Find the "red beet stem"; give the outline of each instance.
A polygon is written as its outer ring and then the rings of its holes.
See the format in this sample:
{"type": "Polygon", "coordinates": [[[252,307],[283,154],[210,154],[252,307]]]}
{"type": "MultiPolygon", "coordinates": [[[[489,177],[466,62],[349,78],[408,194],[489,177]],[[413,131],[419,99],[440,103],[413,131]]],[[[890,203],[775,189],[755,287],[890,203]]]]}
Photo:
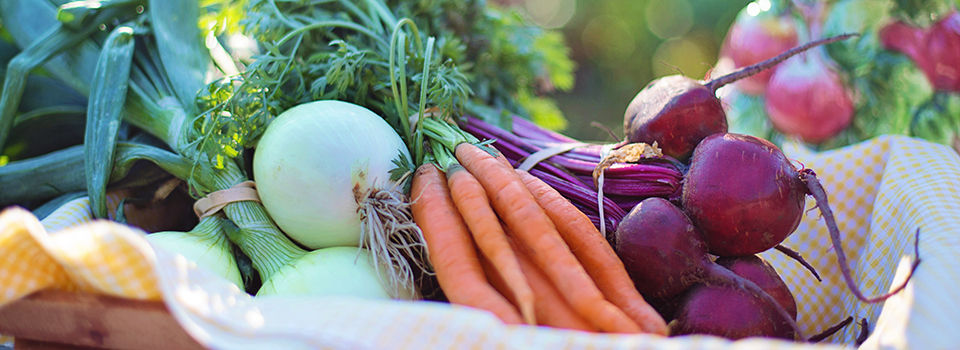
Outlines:
{"type": "Polygon", "coordinates": [[[843,40],[860,35],[859,33],[847,33],[810,42],[800,46],[795,47],[780,54],[774,57],[752,65],[744,67],[733,72],[709,81],[704,86],[713,92],[723,86],[741,79],[749,77],[770,68],[787,59],[795,55],[814,47],[843,40]]]}
{"type": "Polygon", "coordinates": [[[807,342],[817,343],[831,336],[848,325],[853,321],[853,316],[849,316],[843,320],[839,323],[827,329],[820,333],[810,337],[807,342]]]}
{"type": "Polygon", "coordinates": [[[800,171],[800,179],[804,182],[807,187],[809,194],[814,197],[817,206],[825,220],[839,265],[845,281],[849,288],[857,298],[866,303],[875,303],[883,301],[896,294],[904,288],[911,279],[921,260],[919,253],[919,236],[920,230],[918,228],[915,234],[915,258],[910,271],[905,281],[888,293],[873,297],[866,297],[859,288],[853,277],[840,241],[840,233],[833,214],[829,206],[826,193],[822,185],[817,178],[813,170],[809,169],[804,169],[800,171]]]}
{"type": "Polygon", "coordinates": [[[813,274],[818,281],[823,282],[820,276],[814,267],[807,262],[799,253],[781,244],[774,247],[779,251],[798,262],[813,274]]]}
{"type": "Polygon", "coordinates": [[[561,134],[541,127],[530,121],[518,116],[513,116],[513,133],[521,137],[535,140],[559,142],[579,142],[579,141],[561,134]]]}
{"type": "Polygon", "coordinates": [[[794,332],[795,339],[805,339],[802,335],[801,331],[793,318],[778,302],[755,283],[734,273],[718,264],[709,261],[704,264],[705,267],[702,278],[703,283],[710,285],[722,286],[740,289],[748,292],[766,301],[783,319],[794,332]]]}

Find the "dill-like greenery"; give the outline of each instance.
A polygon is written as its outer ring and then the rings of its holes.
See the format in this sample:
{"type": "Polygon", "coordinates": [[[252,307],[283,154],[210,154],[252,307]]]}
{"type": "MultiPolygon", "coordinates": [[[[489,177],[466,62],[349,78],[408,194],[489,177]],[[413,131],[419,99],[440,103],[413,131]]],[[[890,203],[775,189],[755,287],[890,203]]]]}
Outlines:
{"type": "MultiPolygon", "coordinates": [[[[239,19],[221,18],[211,20],[237,27],[258,42],[263,49],[246,66],[241,76],[225,78],[210,85],[199,99],[202,116],[196,124],[200,148],[214,162],[237,157],[247,148],[252,148],[270,120],[279,113],[295,105],[315,100],[334,99],[352,102],[370,109],[385,118],[407,143],[416,164],[397,164],[410,169],[428,159],[429,149],[415,121],[427,108],[444,118],[469,113],[499,124],[504,113],[540,113],[529,117],[558,126],[563,126],[563,119],[551,100],[539,96],[538,86],[568,89],[572,86],[572,64],[559,34],[545,31],[528,23],[517,13],[488,7],[483,1],[469,0],[361,0],[246,0],[241,11],[225,11],[243,16],[239,19]]],[[[210,0],[213,5],[228,9],[239,7],[236,1],[210,0]]]]}

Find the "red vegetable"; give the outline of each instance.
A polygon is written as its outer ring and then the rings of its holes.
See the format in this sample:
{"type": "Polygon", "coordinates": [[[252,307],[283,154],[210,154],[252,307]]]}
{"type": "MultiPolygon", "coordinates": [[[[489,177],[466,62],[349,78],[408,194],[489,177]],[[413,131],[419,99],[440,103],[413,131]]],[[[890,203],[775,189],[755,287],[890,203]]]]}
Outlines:
{"type": "Polygon", "coordinates": [[[703,233],[711,254],[722,256],[738,256],[755,254],[769,249],[777,245],[796,229],[802,216],[806,192],[799,178],[797,171],[778,148],[768,141],[751,136],[734,134],[715,134],[703,140],[694,153],[691,162],[691,166],[686,176],[682,197],[682,205],[689,217],[703,233]]]}
{"type": "Polygon", "coordinates": [[[776,310],[763,300],[759,299],[745,290],[728,286],[708,285],[698,285],[683,297],[674,319],[670,324],[671,335],[708,334],[720,336],[730,339],[739,339],[760,336],[795,340],[796,333],[776,310]]]}
{"type": "Polygon", "coordinates": [[[910,57],[925,74],[935,89],[941,91],[960,92],[960,13],[954,11],[927,29],[913,27],[901,22],[893,22],[880,31],[880,38],[885,48],[903,53],[910,57]]]}
{"type": "MultiPolygon", "coordinates": [[[[646,298],[667,299],[677,296],[698,282],[727,291],[739,297],[739,301],[754,307],[743,311],[752,313],[753,321],[736,324],[733,319],[714,323],[707,322],[710,326],[701,326],[695,314],[713,314],[717,309],[700,305],[699,297],[682,303],[670,325],[672,334],[699,333],[707,333],[728,336],[736,336],[741,334],[775,336],[791,338],[799,333],[792,317],[775,299],[765,292],[756,284],[716,264],[709,259],[701,234],[679,208],[663,198],[648,198],[635,207],[620,224],[616,233],[616,249],[637,287],[646,298]],[[757,327],[755,323],[770,325],[770,327],[757,327]],[[731,329],[732,333],[718,331],[731,329]]],[[[726,304],[725,300],[717,299],[708,303],[726,304]]]]}
{"type": "Polygon", "coordinates": [[[710,263],[707,259],[707,248],[703,241],[700,233],[680,210],[666,200],[654,197],[643,201],[631,210],[617,228],[615,238],[615,248],[637,288],[646,298],[665,299],[678,295],[697,282],[697,278],[703,265],[710,263]]]}
{"type": "Polygon", "coordinates": [[[641,142],[650,144],[657,142],[665,155],[680,159],[686,159],[701,140],[711,134],[727,132],[726,116],[719,100],[716,96],[716,90],[725,85],[756,74],[770,68],[788,58],[813,47],[849,38],[856,34],[846,34],[811,42],[789,50],[775,57],[703,83],[681,75],[668,76],[655,80],[637,94],[627,107],[624,117],[624,126],[626,138],[629,143],[641,142]]]}
{"type": "MultiPolygon", "coordinates": [[[[774,15],[769,11],[756,15],[747,14],[744,9],[738,16],[728,32],[720,56],[729,57],[737,68],[748,66],[776,56],[781,53],[797,45],[797,34],[795,25],[789,17],[774,15]]],[[[745,93],[756,95],[763,94],[772,73],[772,70],[764,70],[755,75],[736,82],[736,86],[745,93]]]]}
{"type": "Polygon", "coordinates": [[[784,134],[796,136],[809,143],[821,143],[836,135],[850,124],[855,113],[853,102],[837,72],[831,68],[822,50],[818,48],[788,60],[775,69],[768,86],[768,90],[765,96],[765,109],[774,127],[784,134]]]}
{"type": "Polygon", "coordinates": [[[768,294],[772,296],[796,321],[797,314],[797,307],[795,298],[777,272],[769,263],[758,256],[754,255],[737,257],[721,257],[714,262],[730,270],[736,274],[755,283],[768,294]]]}
{"type": "MultiPolygon", "coordinates": [[[[732,134],[716,134],[704,139],[694,152],[681,197],[682,206],[693,222],[701,231],[710,252],[719,256],[741,256],[759,253],[777,245],[795,230],[803,213],[805,197],[808,193],[814,198],[827,226],[840,268],[847,285],[857,298],[868,303],[883,301],[903,288],[907,282],[880,296],[869,298],[863,295],[853,278],[840,242],[840,234],[823,188],[811,169],[796,169],[776,146],[765,140],[751,136],[732,134]]],[[[918,253],[910,274],[920,264],[918,253]]]]}

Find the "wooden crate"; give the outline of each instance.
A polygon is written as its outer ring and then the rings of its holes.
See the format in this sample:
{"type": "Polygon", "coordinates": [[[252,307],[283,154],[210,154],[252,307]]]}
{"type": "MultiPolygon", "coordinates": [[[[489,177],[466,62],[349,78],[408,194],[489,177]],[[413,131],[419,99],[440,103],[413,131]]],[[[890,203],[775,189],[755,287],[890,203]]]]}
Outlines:
{"type": "Polygon", "coordinates": [[[123,349],[202,349],[203,347],[190,337],[179,325],[161,301],[140,301],[107,296],[49,290],[38,292],[0,308],[0,334],[15,337],[15,349],[83,349],[100,348],[123,349]]]}

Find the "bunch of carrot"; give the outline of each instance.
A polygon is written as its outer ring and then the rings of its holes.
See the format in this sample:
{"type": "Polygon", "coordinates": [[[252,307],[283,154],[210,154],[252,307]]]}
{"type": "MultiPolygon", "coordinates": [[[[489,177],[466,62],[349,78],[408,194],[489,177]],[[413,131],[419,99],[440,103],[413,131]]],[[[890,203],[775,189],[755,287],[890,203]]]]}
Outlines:
{"type": "Polygon", "coordinates": [[[414,219],[423,232],[431,262],[441,289],[451,303],[487,310],[509,324],[533,324],[588,331],[667,334],[665,322],[638,292],[614,250],[586,216],[547,184],[525,172],[513,168],[501,154],[488,147],[465,142],[446,145],[455,159],[420,166],[413,177],[411,196],[414,219]]]}

